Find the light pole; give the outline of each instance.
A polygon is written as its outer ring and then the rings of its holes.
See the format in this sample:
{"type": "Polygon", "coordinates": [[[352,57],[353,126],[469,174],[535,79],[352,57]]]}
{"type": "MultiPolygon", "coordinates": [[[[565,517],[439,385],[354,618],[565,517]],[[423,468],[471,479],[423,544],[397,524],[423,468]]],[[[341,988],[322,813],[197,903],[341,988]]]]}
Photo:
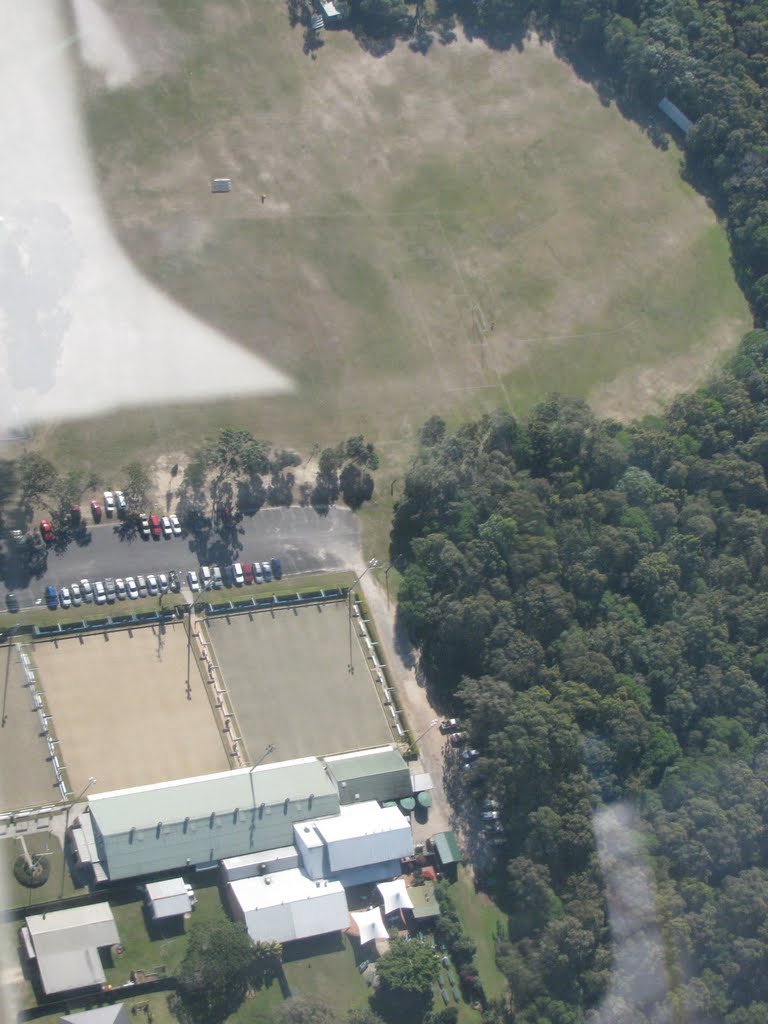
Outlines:
{"type": "Polygon", "coordinates": [[[62,869],[60,893],[60,898],[63,898],[63,893],[66,865],[66,859],[67,841],[70,815],[73,808],[82,798],[91,786],[97,782],[97,778],[91,776],[85,785],[78,794],[70,803],[66,808],[64,833],[62,851],[62,869]]]}
{"type": "Polygon", "coordinates": [[[353,582],[348,591],[348,610],[349,632],[349,659],[348,670],[350,674],[354,674],[353,655],[352,628],[352,606],[354,590],[356,586],[369,571],[379,565],[377,558],[371,558],[366,568],[353,582]]]}
{"type": "Polygon", "coordinates": [[[440,722],[440,718],[434,718],[426,729],[415,739],[411,743],[408,749],[410,750],[415,749],[418,744],[425,735],[429,732],[440,722]]]}

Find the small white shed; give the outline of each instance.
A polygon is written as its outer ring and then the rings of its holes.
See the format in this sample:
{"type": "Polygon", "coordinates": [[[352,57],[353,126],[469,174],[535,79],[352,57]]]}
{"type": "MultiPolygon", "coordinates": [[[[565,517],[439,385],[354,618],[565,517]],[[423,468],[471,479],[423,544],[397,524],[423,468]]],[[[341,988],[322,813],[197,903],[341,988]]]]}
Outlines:
{"type": "Polygon", "coordinates": [[[153,920],[164,920],[191,912],[196,902],[192,887],[180,877],[157,882],[149,883],[145,886],[147,905],[153,920]]]}

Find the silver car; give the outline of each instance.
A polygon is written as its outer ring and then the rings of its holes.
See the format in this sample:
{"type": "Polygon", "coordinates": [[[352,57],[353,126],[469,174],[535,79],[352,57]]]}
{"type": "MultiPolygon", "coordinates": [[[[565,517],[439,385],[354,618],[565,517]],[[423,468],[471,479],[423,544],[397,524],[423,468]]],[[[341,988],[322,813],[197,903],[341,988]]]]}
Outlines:
{"type": "Polygon", "coordinates": [[[94,601],[93,588],[88,579],[82,579],[80,582],[80,588],[83,600],[87,603],[91,603],[94,601]]]}
{"type": "Polygon", "coordinates": [[[105,588],[103,582],[97,580],[94,585],[94,589],[95,603],[98,605],[105,605],[107,600],[105,588]]]}
{"type": "Polygon", "coordinates": [[[148,592],[150,596],[156,596],[159,592],[159,588],[158,584],[157,579],[153,574],[149,574],[146,578],[146,583],[148,592]]]}
{"type": "Polygon", "coordinates": [[[126,599],[127,596],[126,583],[122,578],[117,578],[115,581],[115,591],[117,599],[121,601],[126,599]]]}
{"type": "Polygon", "coordinates": [[[138,588],[135,580],[132,576],[125,579],[125,584],[127,592],[128,598],[135,601],[139,596],[138,588]]]}

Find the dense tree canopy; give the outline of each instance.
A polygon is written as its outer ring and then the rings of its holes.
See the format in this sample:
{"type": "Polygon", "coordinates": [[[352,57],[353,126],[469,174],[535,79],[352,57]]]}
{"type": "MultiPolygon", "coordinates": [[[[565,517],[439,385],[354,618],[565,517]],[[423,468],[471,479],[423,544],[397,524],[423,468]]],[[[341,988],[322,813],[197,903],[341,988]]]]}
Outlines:
{"type": "Polygon", "coordinates": [[[468,779],[501,802],[505,824],[504,887],[511,913],[510,932],[498,951],[521,1020],[577,1019],[601,998],[610,975],[607,922],[592,826],[597,803],[629,797],[640,804],[653,844],[667,928],[684,976],[678,996],[703,1019],[750,1020],[768,1000],[768,985],[756,965],[768,952],[768,738],[766,727],[768,676],[768,486],[768,332],[749,333],[728,366],[706,387],[676,400],[665,417],[627,426],[595,419],[582,402],[555,396],[538,406],[524,425],[501,412],[447,433],[434,419],[427,424],[394,519],[394,555],[407,557],[398,614],[419,646],[425,671],[450,708],[463,712],[481,757],[468,779]]]}

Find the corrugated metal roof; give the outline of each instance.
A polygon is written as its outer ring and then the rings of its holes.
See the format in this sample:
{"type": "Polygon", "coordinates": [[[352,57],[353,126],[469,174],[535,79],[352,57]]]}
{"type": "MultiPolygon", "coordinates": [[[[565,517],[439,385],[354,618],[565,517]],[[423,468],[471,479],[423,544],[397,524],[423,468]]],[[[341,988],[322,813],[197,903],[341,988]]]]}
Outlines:
{"type": "Polygon", "coordinates": [[[26,919],[26,923],[38,957],[47,953],[57,953],[80,949],[95,948],[119,943],[119,936],[111,909],[107,901],[48,913],[26,919]]]}
{"type": "Polygon", "coordinates": [[[192,908],[192,901],[186,884],[183,878],[175,878],[147,884],[145,888],[151,907],[154,918],[159,919],[177,916],[190,912],[192,908]]]}
{"type": "Polygon", "coordinates": [[[412,792],[408,767],[399,752],[391,747],[380,747],[365,751],[325,758],[328,770],[337,783],[342,804],[375,800],[382,802],[397,799],[412,792]]]}
{"type": "Polygon", "coordinates": [[[249,934],[254,941],[276,941],[285,942],[344,929],[350,924],[344,888],[340,883],[326,880],[313,881],[297,868],[276,874],[242,879],[230,883],[230,889],[244,917],[249,934]]]}
{"type": "Polygon", "coordinates": [[[309,797],[336,796],[336,788],[318,758],[306,758],[297,760],[155,784],[147,786],[96,794],[88,798],[90,810],[103,836],[126,833],[133,829],[154,828],[159,824],[208,818],[212,814],[232,814],[237,809],[244,810],[261,806],[274,806],[289,801],[307,801],[309,797]]]}
{"type": "Polygon", "coordinates": [[[102,985],[106,979],[97,948],[77,950],[65,951],[38,957],[37,961],[42,985],[45,992],[49,994],[102,985]]]}
{"type": "Polygon", "coordinates": [[[109,1006],[104,1006],[78,1013],[68,1014],[61,1017],[61,1024],[129,1024],[128,1012],[124,1004],[119,1003],[109,1006]]]}
{"type": "Polygon", "coordinates": [[[446,865],[461,862],[461,856],[454,833],[451,830],[446,832],[438,833],[433,836],[434,843],[437,854],[442,864],[446,865]]]}
{"type": "Polygon", "coordinates": [[[437,900],[434,894],[434,887],[432,883],[427,882],[421,886],[413,886],[409,889],[409,893],[413,906],[413,915],[416,920],[428,919],[440,916],[440,908],[437,900]]]}
{"type": "Polygon", "coordinates": [[[686,135],[694,125],[691,121],[678,107],[666,97],[659,102],[659,107],[686,135]]]}
{"type": "Polygon", "coordinates": [[[410,825],[396,807],[384,808],[372,801],[365,803],[341,807],[340,815],[322,819],[314,823],[317,831],[326,844],[373,835],[396,831],[410,830],[410,825]]]}

